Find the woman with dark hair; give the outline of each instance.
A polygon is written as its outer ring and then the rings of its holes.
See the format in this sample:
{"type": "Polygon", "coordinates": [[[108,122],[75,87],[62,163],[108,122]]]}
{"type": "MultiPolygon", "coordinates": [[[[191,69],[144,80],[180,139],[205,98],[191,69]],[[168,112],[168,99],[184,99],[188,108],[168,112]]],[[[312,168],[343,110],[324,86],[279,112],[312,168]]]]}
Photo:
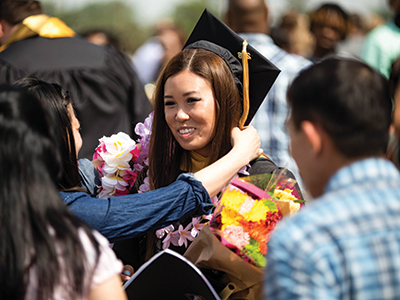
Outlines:
{"type": "Polygon", "coordinates": [[[0,299],[11,299],[15,300],[32,299],[126,299],[119,276],[123,266],[108,246],[108,241],[97,232],[93,231],[84,223],[70,212],[62,202],[55,185],[61,176],[61,158],[54,143],[53,134],[48,122],[49,118],[40,102],[32,95],[15,88],[3,87],[0,92],[0,172],[0,252],[0,299]]]}
{"type": "MultiPolygon", "coordinates": [[[[167,187],[143,194],[134,194],[103,199],[96,198],[88,193],[77,190],[82,188],[82,183],[91,193],[95,182],[89,178],[98,176],[95,167],[87,160],[79,160],[79,165],[85,164],[85,168],[81,170],[85,180],[81,183],[62,186],[58,183],[64,201],[74,213],[112,242],[129,238],[158,229],[189,215],[200,215],[210,212],[213,205],[210,198],[216,195],[221,189],[236,174],[238,170],[261,153],[259,137],[256,130],[250,128],[242,131],[236,128],[232,130],[232,150],[217,162],[207,168],[193,174],[181,174],[177,180],[167,187]]],[[[63,136],[63,132],[67,132],[67,139],[62,139],[60,147],[73,153],[74,144],[77,152],[79,151],[76,141],[80,139],[79,124],[74,114],[71,103],[65,102],[65,92],[60,88],[55,89],[53,84],[48,83],[32,78],[27,78],[14,83],[18,86],[22,86],[35,94],[54,114],[53,122],[61,116],[67,123],[63,125],[57,122],[52,126],[58,136],[63,136]],[[51,102],[58,102],[64,105],[50,105],[51,102]],[[52,97],[50,91],[56,91],[56,97],[52,97]],[[72,134],[68,133],[71,126],[72,134]]],[[[76,156],[66,154],[63,158],[63,172],[69,172],[65,166],[77,166],[76,156]]]]}
{"type": "MultiPolygon", "coordinates": [[[[158,189],[166,186],[175,180],[183,172],[196,172],[210,165],[231,151],[231,133],[232,129],[249,123],[278,74],[277,68],[249,46],[250,60],[248,70],[237,57],[237,51],[242,51],[243,41],[223,23],[206,10],[201,17],[182,51],[175,55],[167,64],[159,76],[154,94],[154,116],[150,142],[148,176],[151,190],[158,189]],[[246,95],[244,77],[249,76],[249,91],[251,99],[247,99],[251,114],[246,111],[246,95]],[[219,36],[227,36],[223,41],[219,36]],[[214,29],[208,32],[209,27],[214,29]],[[257,76],[261,77],[259,82],[257,76]]],[[[141,246],[125,242],[116,244],[114,249],[123,261],[131,263],[125,259],[134,248],[146,253],[146,259],[150,258],[155,252],[167,246],[161,244],[162,233],[147,235],[145,244],[141,239],[139,245],[147,244],[145,252],[141,246]]],[[[271,173],[280,169],[266,156],[252,162],[252,167],[246,169],[251,174],[271,173]]],[[[181,222],[173,224],[175,232],[181,227],[187,228],[192,220],[193,214],[181,222]]],[[[173,241],[169,247],[183,254],[187,246],[178,246],[173,241]]],[[[169,225],[167,232],[169,234],[174,232],[169,225]]],[[[294,177],[290,171],[286,173],[289,177],[294,177]]]]}
{"type": "Polygon", "coordinates": [[[241,98],[230,70],[227,64],[218,55],[203,49],[188,49],[182,51],[171,59],[159,77],[155,92],[155,102],[153,123],[149,156],[149,175],[151,188],[156,189],[167,185],[174,181],[182,171],[195,172],[214,162],[231,150],[230,133],[234,127],[238,126],[242,111],[241,98]],[[184,108],[175,118],[175,111],[180,108],[177,97],[180,97],[187,107],[186,112],[184,108]],[[182,125],[186,119],[191,119],[190,114],[187,110],[192,110],[194,123],[189,126],[182,125]],[[175,151],[160,151],[164,147],[175,151]],[[192,91],[191,95],[186,93],[192,91]]]}

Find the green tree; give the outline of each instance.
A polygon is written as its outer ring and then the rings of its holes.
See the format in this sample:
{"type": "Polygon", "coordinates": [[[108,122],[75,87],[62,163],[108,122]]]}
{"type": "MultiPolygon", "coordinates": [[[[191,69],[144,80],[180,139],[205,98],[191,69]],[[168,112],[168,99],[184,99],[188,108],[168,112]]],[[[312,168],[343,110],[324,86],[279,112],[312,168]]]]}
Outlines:
{"type": "Polygon", "coordinates": [[[133,9],[123,2],[117,1],[112,2],[90,3],[80,8],[67,11],[58,9],[53,5],[46,3],[44,5],[45,11],[54,16],[58,17],[74,30],[79,33],[85,32],[93,29],[100,30],[104,30],[110,33],[117,38],[121,47],[124,52],[133,53],[145,40],[148,36],[148,30],[140,26],[134,19],[134,13],[133,9]]]}
{"type": "Polygon", "coordinates": [[[183,31],[186,36],[188,37],[198,20],[201,14],[204,10],[206,8],[216,15],[218,17],[220,17],[216,11],[215,3],[219,1],[211,0],[195,0],[193,1],[188,1],[181,4],[177,6],[172,14],[172,18],[176,23],[183,31]]]}
{"type": "Polygon", "coordinates": [[[288,6],[296,10],[297,11],[304,13],[307,13],[307,9],[306,9],[308,1],[309,0],[288,0],[288,6]]]}

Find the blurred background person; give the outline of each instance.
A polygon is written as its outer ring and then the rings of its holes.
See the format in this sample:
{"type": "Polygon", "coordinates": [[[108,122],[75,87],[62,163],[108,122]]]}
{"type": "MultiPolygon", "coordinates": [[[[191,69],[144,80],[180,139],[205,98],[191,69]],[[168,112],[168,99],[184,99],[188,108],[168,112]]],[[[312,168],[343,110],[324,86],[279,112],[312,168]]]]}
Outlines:
{"type": "Polygon", "coordinates": [[[290,54],[276,45],[268,34],[269,23],[268,14],[268,8],[264,0],[230,0],[226,17],[228,26],[236,32],[258,51],[280,69],[281,72],[258,110],[251,123],[258,131],[261,139],[261,146],[266,154],[279,166],[287,166],[294,174],[299,181],[301,180],[297,166],[291,156],[288,149],[289,140],[288,133],[285,124],[288,111],[286,100],[286,94],[288,87],[291,82],[298,74],[300,70],[311,65],[310,61],[298,55],[290,54]]]}
{"type": "Polygon", "coordinates": [[[353,13],[349,15],[349,31],[347,37],[342,41],[338,43],[338,48],[339,52],[345,52],[355,57],[355,58],[359,58],[361,50],[367,30],[367,26],[365,18],[361,14],[353,13]]]}
{"type": "Polygon", "coordinates": [[[81,36],[86,39],[90,42],[99,46],[112,45],[116,48],[122,52],[123,52],[123,49],[119,40],[117,36],[105,29],[91,29],[80,33],[80,37],[81,36]]]}
{"type": "Polygon", "coordinates": [[[139,77],[143,84],[154,83],[157,79],[164,65],[176,54],[181,51],[185,41],[185,38],[181,29],[171,20],[165,20],[156,24],[156,28],[154,36],[152,37],[137,49],[132,58],[133,65],[139,77]]]}
{"type": "Polygon", "coordinates": [[[394,15],[386,23],[377,27],[367,34],[361,52],[361,59],[388,78],[390,74],[392,65],[399,56],[400,54],[400,0],[387,0],[394,15]]]}
{"type": "Polygon", "coordinates": [[[347,36],[349,28],[349,20],[348,15],[338,4],[328,3],[319,7],[310,13],[310,30],[315,38],[315,46],[312,55],[308,58],[315,63],[325,58],[339,55],[344,56],[349,55],[344,53],[339,53],[337,47],[339,42],[344,40],[347,36]]]}
{"type": "Polygon", "coordinates": [[[309,29],[309,19],[307,15],[299,12],[294,9],[290,9],[281,16],[278,25],[271,27],[270,35],[276,44],[287,52],[300,55],[304,57],[308,57],[311,55],[314,48],[314,37],[311,33],[309,29]],[[279,44],[279,36],[280,34],[286,37],[285,45],[279,44]]]}
{"type": "Polygon", "coordinates": [[[75,32],[59,19],[44,15],[39,1],[2,0],[0,4],[0,83],[12,83],[17,80],[28,75],[48,81],[57,82],[67,89],[71,93],[76,111],[81,123],[81,132],[85,142],[80,153],[80,157],[91,158],[98,143],[98,139],[104,135],[109,136],[121,130],[135,138],[134,127],[137,122],[143,122],[151,110],[151,105],[147,98],[142,85],[130,63],[122,53],[113,47],[98,46],[76,36],[75,32]]]}

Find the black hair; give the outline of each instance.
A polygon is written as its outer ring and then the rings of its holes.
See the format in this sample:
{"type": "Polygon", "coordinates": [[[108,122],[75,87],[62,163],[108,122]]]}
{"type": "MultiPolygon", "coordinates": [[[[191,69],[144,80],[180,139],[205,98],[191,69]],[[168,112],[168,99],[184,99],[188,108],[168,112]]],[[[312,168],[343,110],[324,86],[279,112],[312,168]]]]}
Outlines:
{"type": "Polygon", "coordinates": [[[390,91],[392,99],[394,99],[395,92],[396,88],[399,83],[400,79],[400,57],[395,60],[395,61],[392,65],[391,70],[390,77],[389,77],[390,91]]]}
{"type": "Polygon", "coordinates": [[[295,127],[299,129],[302,121],[307,120],[320,124],[332,139],[337,149],[347,157],[356,157],[382,155],[386,152],[388,141],[388,132],[391,120],[392,104],[387,80],[379,73],[360,61],[349,59],[327,59],[303,71],[294,81],[288,91],[288,101],[291,111],[291,118],[295,127]]]}
{"type": "Polygon", "coordinates": [[[22,22],[26,18],[33,15],[42,14],[42,9],[39,1],[30,0],[24,1],[6,0],[2,0],[4,1],[0,1],[0,18],[5,20],[12,25],[15,25],[22,22]]]}
{"type": "Polygon", "coordinates": [[[72,105],[72,100],[68,92],[62,88],[59,84],[45,82],[36,78],[29,77],[18,80],[13,85],[26,89],[37,97],[43,104],[47,108],[51,118],[50,119],[51,128],[55,131],[55,140],[61,154],[62,160],[62,176],[57,182],[59,190],[68,191],[78,190],[79,191],[85,191],[81,186],[81,177],[80,177],[77,165],[77,154],[75,148],[75,144],[71,121],[70,113],[67,106],[72,105]]]}
{"type": "Polygon", "coordinates": [[[96,251],[95,261],[97,265],[99,253],[99,247],[89,227],[71,213],[61,199],[55,185],[57,179],[60,175],[61,162],[48,121],[49,117],[40,101],[31,94],[15,87],[0,86],[0,95],[0,217],[0,299],[24,300],[28,285],[37,282],[35,299],[51,299],[56,287],[61,284],[62,278],[67,280],[69,286],[63,286],[67,292],[69,299],[75,299],[82,294],[84,285],[86,256],[78,234],[78,227],[84,230],[96,251]]]}

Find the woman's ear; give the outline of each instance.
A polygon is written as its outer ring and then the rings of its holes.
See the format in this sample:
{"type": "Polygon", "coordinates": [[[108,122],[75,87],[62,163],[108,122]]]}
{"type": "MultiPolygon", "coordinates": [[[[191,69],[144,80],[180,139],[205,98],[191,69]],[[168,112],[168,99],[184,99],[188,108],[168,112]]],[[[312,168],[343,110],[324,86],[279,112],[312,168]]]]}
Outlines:
{"type": "Polygon", "coordinates": [[[301,124],[301,128],[307,140],[308,140],[315,155],[319,155],[321,153],[323,146],[322,148],[323,142],[323,134],[321,130],[323,128],[317,124],[313,123],[309,121],[302,121],[301,124]]]}

